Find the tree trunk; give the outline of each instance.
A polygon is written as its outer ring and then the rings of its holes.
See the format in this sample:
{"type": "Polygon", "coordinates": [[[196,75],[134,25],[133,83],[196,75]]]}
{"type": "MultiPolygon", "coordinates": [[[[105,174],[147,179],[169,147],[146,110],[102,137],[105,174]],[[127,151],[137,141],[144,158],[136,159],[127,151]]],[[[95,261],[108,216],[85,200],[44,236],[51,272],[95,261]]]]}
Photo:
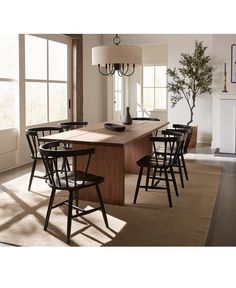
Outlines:
{"type": "Polygon", "coordinates": [[[187,125],[191,124],[193,121],[193,109],[194,107],[191,108],[190,106],[190,119],[187,123],[187,125]]]}

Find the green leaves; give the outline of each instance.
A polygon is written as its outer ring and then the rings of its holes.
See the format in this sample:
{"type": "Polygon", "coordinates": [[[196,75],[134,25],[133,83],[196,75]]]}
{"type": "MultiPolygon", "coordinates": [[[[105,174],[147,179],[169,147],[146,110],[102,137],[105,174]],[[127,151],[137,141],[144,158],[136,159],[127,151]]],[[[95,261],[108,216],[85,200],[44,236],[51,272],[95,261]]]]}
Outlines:
{"type": "Polygon", "coordinates": [[[205,50],[208,48],[203,46],[202,42],[195,41],[195,49],[192,55],[187,53],[181,53],[181,57],[179,61],[180,66],[177,71],[177,68],[171,69],[167,69],[167,75],[169,75],[171,79],[167,84],[168,91],[172,93],[170,99],[172,107],[175,107],[178,102],[183,99],[186,100],[190,110],[190,119],[189,123],[193,122],[193,108],[195,107],[195,103],[197,95],[205,93],[212,94],[212,73],[213,67],[209,65],[211,58],[205,55],[205,50]]]}

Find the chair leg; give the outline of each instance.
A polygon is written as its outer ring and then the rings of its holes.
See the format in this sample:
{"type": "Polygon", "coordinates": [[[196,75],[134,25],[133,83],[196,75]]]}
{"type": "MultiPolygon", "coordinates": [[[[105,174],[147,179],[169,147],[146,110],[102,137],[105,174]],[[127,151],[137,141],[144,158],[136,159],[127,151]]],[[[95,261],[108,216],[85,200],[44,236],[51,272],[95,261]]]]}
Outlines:
{"type": "Polygon", "coordinates": [[[182,154],[181,157],[182,163],[184,170],[186,180],[188,180],[188,175],[186,166],[184,157],[182,154]]]}
{"type": "Polygon", "coordinates": [[[174,172],[172,167],[170,167],[170,170],[173,183],[176,195],[177,196],[179,196],[178,191],[178,190],[177,186],[174,172]]]}
{"type": "Polygon", "coordinates": [[[99,187],[100,186],[96,185],[96,190],[100,204],[104,220],[106,227],[109,228],[107,217],[103,201],[100,191],[99,187]]]}
{"type": "Polygon", "coordinates": [[[148,186],[150,175],[150,168],[147,168],[146,182],[145,191],[148,191],[148,186]]]}
{"type": "Polygon", "coordinates": [[[167,193],[169,203],[169,207],[172,207],[172,202],[170,190],[168,175],[168,173],[166,169],[164,169],[165,178],[167,193]]]}
{"type": "Polygon", "coordinates": [[[28,191],[30,191],[32,183],[32,182],[34,175],[35,170],[37,161],[37,159],[34,159],[32,166],[30,178],[28,187],[28,191]]]}
{"type": "MultiPolygon", "coordinates": [[[[79,204],[79,190],[75,192],[75,197],[74,202],[75,200],[75,206],[77,206],[78,208],[79,204]]],[[[80,214],[79,211],[79,210],[76,209],[75,211],[78,216],[80,214]]]]}
{"type": "Polygon", "coordinates": [[[69,195],[68,208],[67,225],[67,242],[69,245],[70,241],[71,230],[72,214],[72,209],[73,205],[74,193],[73,191],[69,191],[69,195]]]}
{"type": "Polygon", "coordinates": [[[47,229],[49,220],[53,204],[55,196],[56,189],[52,189],[50,198],[48,207],[45,221],[44,228],[45,232],[47,229]]]}
{"type": "Polygon", "coordinates": [[[139,175],[138,178],[136,187],[135,194],[133,202],[133,204],[136,204],[136,202],[139,190],[141,180],[143,171],[143,167],[140,167],[139,175]]]}
{"type": "Polygon", "coordinates": [[[179,172],[181,183],[182,188],[184,188],[183,174],[182,171],[181,162],[179,158],[178,158],[177,162],[178,160],[178,166],[179,172]]]}
{"type": "Polygon", "coordinates": [[[156,177],[157,168],[153,168],[154,172],[153,170],[152,180],[152,184],[150,185],[154,186],[155,177],[156,177]]]}

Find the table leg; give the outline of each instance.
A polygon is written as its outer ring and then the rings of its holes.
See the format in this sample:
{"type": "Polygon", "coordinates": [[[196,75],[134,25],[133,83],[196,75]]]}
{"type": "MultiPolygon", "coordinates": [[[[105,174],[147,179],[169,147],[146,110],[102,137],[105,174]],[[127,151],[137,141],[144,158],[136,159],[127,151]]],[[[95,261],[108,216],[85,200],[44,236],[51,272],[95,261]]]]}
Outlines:
{"type": "Polygon", "coordinates": [[[150,140],[150,135],[147,136],[134,142],[128,143],[125,147],[125,172],[127,173],[134,174],[138,174],[139,172],[139,168],[135,162],[146,155],[151,155],[152,151],[152,144],[150,140]]]}
{"type": "MultiPolygon", "coordinates": [[[[91,147],[95,147],[95,154],[92,156],[90,164],[89,172],[99,176],[103,176],[105,180],[104,183],[100,184],[101,192],[103,199],[104,203],[120,205],[124,205],[124,190],[125,186],[124,183],[125,179],[124,162],[124,146],[110,146],[106,145],[102,146],[97,146],[82,144],[75,144],[74,147],[81,149],[91,147]]],[[[81,190],[80,195],[80,199],[97,202],[97,195],[94,187],[81,190]]],[[[83,170],[85,167],[85,163],[81,162],[78,168],[83,170]]]]}

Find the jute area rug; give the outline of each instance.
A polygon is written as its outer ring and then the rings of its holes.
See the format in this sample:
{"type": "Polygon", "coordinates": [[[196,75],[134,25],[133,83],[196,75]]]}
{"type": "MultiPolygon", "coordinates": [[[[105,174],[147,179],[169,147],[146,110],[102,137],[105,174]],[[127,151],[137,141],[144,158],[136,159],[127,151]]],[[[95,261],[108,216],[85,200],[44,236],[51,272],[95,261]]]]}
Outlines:
{"type": "MultiPolygon", "coordinates": [[[[198,164],[193,161],[188,161],[189,180],[185,182],[185,186],[183,190],[178,183],[180,197],[176,197],[172,187],[173,208],[169,208],[166,192],[161,190],[144,192],[146,191],[140,190],[136,206],[132,204],[137,179],[137,175],[126,175],[126,206],[105,205],[108,216],[110,229],[106,229],[100,210],[85,217],[73,220],[71,246],[204,246],[206,241],[217,192],[222,167],[198,164]]],[[[47,232],[43,230],[43,226],[50,193],[48,185],[41,179],[34,178],[31,192],[27,191],[30,168],[27,173],[18,176],[6,181],[1,178],[0,189],[0,241],[21,246],[66,246],[66,218],[67,208],[57,208],[52,211],[49,227],[47,232]]],[[[58,192],[56,200],[60,201],[68,196],[66,192],[58,192]]],[[[80,201],[83,206],[95,207],[97,203],[80,201]]],[[[176,175],[177,180],[179,184],[179,176],[176,175]]]]}

